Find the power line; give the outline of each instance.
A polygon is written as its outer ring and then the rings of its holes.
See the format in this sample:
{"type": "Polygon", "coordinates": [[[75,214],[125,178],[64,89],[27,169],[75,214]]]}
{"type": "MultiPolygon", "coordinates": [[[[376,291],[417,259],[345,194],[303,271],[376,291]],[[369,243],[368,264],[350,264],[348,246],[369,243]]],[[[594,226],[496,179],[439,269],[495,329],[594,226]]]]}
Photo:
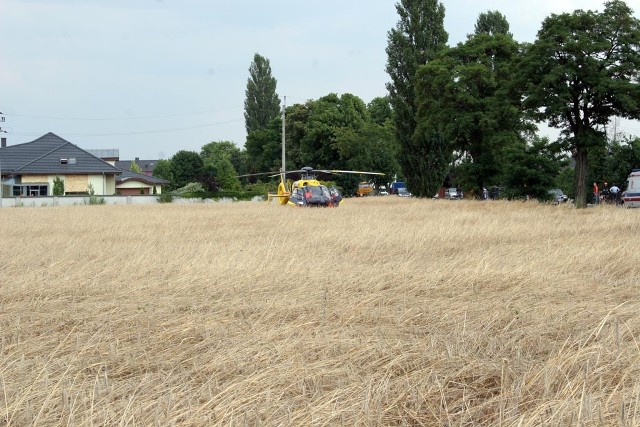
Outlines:
{"type": "MultiPolygon", "coordinates": [[[[65,136],[70,137],[95,137],[118,136],[149,134],[180,131],[203,128],[242,121],[244,119],[236,119],[232,120],[200,125],[184,127],[151,130],[122,132],[102,133],[64,133],[65,136]]],[[[11,132],[12,135],[33,136],[41,134],[28,133],[11,132]]]]}
{"type": "Polygon", "coordinates": [[[165,115],[151,116],[129,117],[70,117],[48,116],[31,115],[14,113],[5,113],[6,116],[10,116],[26,118],[39,119],[64,120],[91,121],[106,121],[129,120],[160,119],[181,117],[198,115],[238,109],[244,107],[239,107],[230,107],[196,112],[165,115]]]}

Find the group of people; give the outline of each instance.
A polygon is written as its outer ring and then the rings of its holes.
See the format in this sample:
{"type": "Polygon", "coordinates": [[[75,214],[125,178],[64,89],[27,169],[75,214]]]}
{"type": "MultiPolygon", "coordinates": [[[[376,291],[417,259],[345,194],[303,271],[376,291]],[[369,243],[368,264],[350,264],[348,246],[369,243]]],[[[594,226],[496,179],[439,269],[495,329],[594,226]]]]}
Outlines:
{"type": "Polygon", "coordinates": [[[609,188],[608,183],[604,180],[602,191],[596,182],[593,183],[593,187],[594,203],[597,204],[599,203],[614,202],[617,204],[620,202],[621,190],[615,183],[609,188]]]}

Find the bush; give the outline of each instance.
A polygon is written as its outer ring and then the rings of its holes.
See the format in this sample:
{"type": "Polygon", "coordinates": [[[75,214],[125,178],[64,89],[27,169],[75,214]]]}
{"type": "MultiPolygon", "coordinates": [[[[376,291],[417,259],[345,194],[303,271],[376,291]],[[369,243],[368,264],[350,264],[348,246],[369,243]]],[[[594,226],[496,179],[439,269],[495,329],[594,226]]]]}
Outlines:
{"type": "Polygon", "coordinates": [[[65,190],[64,189],[64,180],[63,180],[58,176],[56,176],[53,181],[53,195],[55,196],[59,196],[64,195],[65,190]]]}
{"type": "Polygon", "coordinates": [[[103,197],[99,197],[95,195],[95,192],[92,184],[89,184],[88,192],[89,194],[89,199],[87,204],[92,205],[103,205],[107,203],[103,197]]]}
{"type": "Polygon", "coordinates": [[[157,200],[160,203],[171,203],[173,200],[173,194],[169,192],[164,193],[160,194],[157,200]]]}
{"type": "Polygon", "coordinates": [[[191,182],[182,187],[178,189],[173,191],[173,194],[177,196],[188,197],[193,194],[198,193],[203,193],[205,192],[204,188],[201,183],[197,182],[191,182]]]}

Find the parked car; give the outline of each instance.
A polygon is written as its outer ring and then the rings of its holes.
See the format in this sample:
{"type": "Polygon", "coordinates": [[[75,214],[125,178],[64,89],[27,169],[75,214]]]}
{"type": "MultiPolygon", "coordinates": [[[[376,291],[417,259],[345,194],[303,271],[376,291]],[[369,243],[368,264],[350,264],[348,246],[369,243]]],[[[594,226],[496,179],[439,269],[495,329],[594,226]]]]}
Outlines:
{"type": "Polygon", "coordinates": [[[564,194],[562,190],[560,189],[552,189],[547,192],[552,196],[552,200],[556,203],[564,203],[568,201],[568,196],[564,194]]]}
{"type": "Polygon", "coordinates": [[[401,187],[396,189],[396,194],[401,197],[412,197],[412,194],[408,191],[406,187],[401,187]]]}
{"type": "Polygon", "coordinates": [[[390,194],[388,192],[386,186],[380,186],[378,189],[378,193],[376,193],[380,196],[385,196],[390,194]]]}
{"type": "Polygon", "coordinates": [[[390,194],[398,194],[398,190],[403,187],[406,191],[406,184],[403,182],[399,181],[395,181],[391,183],[388,190],[390,194]]]}
{"type": "Polygon", "coordinates": [[[363,181],[365,182],[361,182],[358,184],[358,188],[356,191],[356,196],[360,197],[369,195],[373,193],[375,188],[374,184],[375,183],[363,181]]]}
{"type": "Polygon", "coordinates": [[[457,188],[453,187],[445,190],[445,199],[455,200],[458,199],[462,199],[463,197],[462,191],[459,191],[457,188]]]}

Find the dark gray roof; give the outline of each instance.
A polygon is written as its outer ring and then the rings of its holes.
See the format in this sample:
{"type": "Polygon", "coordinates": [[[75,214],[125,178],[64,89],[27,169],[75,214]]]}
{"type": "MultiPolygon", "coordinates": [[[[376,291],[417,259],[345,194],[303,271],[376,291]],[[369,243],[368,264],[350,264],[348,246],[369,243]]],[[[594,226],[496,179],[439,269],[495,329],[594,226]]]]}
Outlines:
{"type": "Polygon", "coordinates": [[[0,149],[0,163],[3,174],[115,174],[119,174],[120,170],[84,150],[52,133],[48,133],[31,142],[9,146],[0,149]]]}
{"type": "MultiPolygon", "coordinates": [[[[154,169],[159,160],[144,160],[136,159],[135,161],[143,172],[153,172],[154,169]]],[[[131,164],[135,160],[120,160],[115,162],[115,166],[122,170],[130,170],[131,164]]]]}
{"type": "Polygon", "coordinates": [[[117,178],[117,182],[120,183],[128,181],[141,181],[150,184],[164,185],[169,184],[169,181],[160,178],[137,173],[127,170],[121,170],[121,175],[117,178]]]}

